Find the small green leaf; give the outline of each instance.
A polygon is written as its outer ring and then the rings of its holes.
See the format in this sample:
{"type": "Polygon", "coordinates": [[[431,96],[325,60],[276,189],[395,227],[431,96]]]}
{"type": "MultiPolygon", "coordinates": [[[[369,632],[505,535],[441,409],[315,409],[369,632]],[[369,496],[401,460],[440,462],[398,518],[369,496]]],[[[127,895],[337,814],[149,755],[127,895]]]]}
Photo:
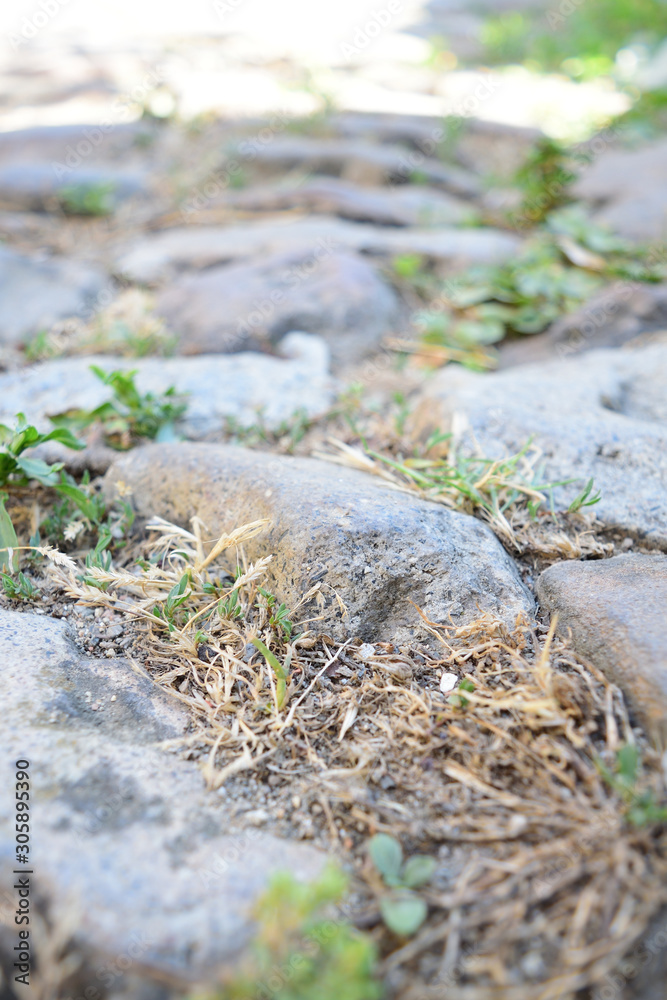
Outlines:
{"type": "Polygon", "coordinates": [[[55,441],[60,443],[73,450],[81,450],[85,448],[85,444],[76,438],[71,431],[63,427],[56,427],[53,431],[41,436],[42,442],[51,441],[55,441]]]}
{"type": "Polygon", "coordinates": [[[408,891],[393,893],[386,896],[380,901],[380,908],[383,919],[387,927],[397,935],[403,937],[408,937],[415,933],[425,920],[428,911],[426,903],[418,896],[408,891]]]}
{"type": "Polygon", "coordinates": [[[258,638],[253,638],[251,642],[265,658],[274,671],[277,677],[286,681],[287,676],[284,670],[283,666],[273,652],[269,650],[267,646],[258,638]]]}
{"type": "Polygon", "coordinates": [[[16,458],[16,464],[24,473],[30,479],[35,479],[44,485],[51,486],[55,485],[58,481],[58,473],[63,467],[63,463],[58,463],[54,465],[50,465],[39,459],[20,456],[16,458]]]}
{"type": "Polygon", "coordinates": [[[633,744],[626,744],[619,749],[617,754],[618,772],[619,777],[628,788],[632,787],[635,783],[637,779],[639,767],[639,751],[637,746],[633,744]]]}
{"type": "Polygon", "coordinates": [[[10,516],[5,507],[6,494],[0,494],[0,570],[5,571],[10,573],[18,571],[18,552],[8,550],[15,550],[18,546],[18,539],[10,516]]]}
{"type": "Polygon", "coordinates": [[[371,838],[368,844],[369,855],[375,867],[388,885],[400,885],[400,871],[403,859],[403,853],[400,843],[394,838],[384,833],[380,833],[371,838]]]}
{"type": "Polygon", "coordinates": [[[59,483],[55,488],[60,495],[68,497],[73,500],[78,508],[91,523],[96,524],[99,519],[99,512],[98,505],[90,498],[78,487],[72,484],[66,483],[59,483]]]}
{"type": "Polygon", "coordinates": [[[264,657],[273,670],[276,676],[276,695],[278,708],[282,708],[285,700],[287,687],[288,673],[278,659],[259,638],[252,638],[252,643],[264,657]]]}
{"type": "Polygon", "coordinates": [[[594,479],[590,477],[584,489],[572,502],[567,509],[569,513],[576,513],[583,507],[592,506],[600,501],[601,497],[601,491],[593,494],[594,484],[594,479]]]}
{"type": "Polygon", "coordinates": [[[435,858],[423,855],[415,855],[407,860],[402,873],[402,882],[409,888],[414,889],[426,884],[431,880],[437,867],[437,862],[435,858]]]}

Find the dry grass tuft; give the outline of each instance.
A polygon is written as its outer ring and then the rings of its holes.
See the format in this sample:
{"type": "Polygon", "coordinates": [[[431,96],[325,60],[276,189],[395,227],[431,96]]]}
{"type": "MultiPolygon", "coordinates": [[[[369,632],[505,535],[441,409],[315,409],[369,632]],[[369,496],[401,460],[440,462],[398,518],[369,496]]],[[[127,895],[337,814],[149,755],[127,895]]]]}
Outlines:
{"type": "Polygon", "coordinates": [[[423,498],[478,517],[487,522],[502,541],[518,553],[529,552],[548,559],[591,557],[609,554],[613,547],[600,543],[594,536],[594,517],[580,513],[558,514],[553,510],[552,489],[558,484],[545,482],[541,465],[542,451],[529,441],[517,454],[501,459],[489,459],[481,455],[462,455],[456,449],[456,434],[438,435],[424,447],[422,453],[404,457],[401,451],[397,454],[384,454],[366,447],[354,446],[334,438],[329,438],[330,451],[318,453],[318,457],[377,476],[398,490],[417,494],[423,498]]]}
{"type": "MultiPolygon", "coordinates": [[[[191,532],[157,519],[148,525],[153,533],[134,568],[85,571],[85,579],[54,559],[49,570],[61,589],[86,604],[111,606],[134,618],[145,663],[155,681],[191,708],[193,724],[186,751],[200,758],[208,787],[216,788],[247,768],[269,775],[317,809],[330,846],[364,857],[367,836],[382,830],[400,838],[407,850],[441,854],[439,881],[425,891],[431,914],[415,938],[401,944],[381,925],[371,880],[360,888],[366,910],[359,916],[374,932],[401,998],[446,997],[453,1000],[563,1000],[612,970],[667,897],[667,838],[663,827],[634,828],[627,820],[624,805],[600,774],[598,758],[613,768],[619,746],[635,740],[620,692],[593,668],[578,661],[552,631],[542,637],[520,620],[512,632],[490,616],[460,628],[426,621],[440,651],[350,641],[339,645],[314,631],[315,622],[299,622],[299,608],[284,609],[261,587],[269,556],[250,566],[243,561],[242,542],[262,529],[261,521],[247,525],[213,543],[203,540],[204,525],[196,521],[191,532]],[[260,639],[287,679],[284,700],[277,697],[278,671],[252,641],[260,639]],[[448,694],[439,689],[443,670],[466,682],[448,694]]],[[[659,760],[646,746],[643,784],[660,797],[659,760]]]]}

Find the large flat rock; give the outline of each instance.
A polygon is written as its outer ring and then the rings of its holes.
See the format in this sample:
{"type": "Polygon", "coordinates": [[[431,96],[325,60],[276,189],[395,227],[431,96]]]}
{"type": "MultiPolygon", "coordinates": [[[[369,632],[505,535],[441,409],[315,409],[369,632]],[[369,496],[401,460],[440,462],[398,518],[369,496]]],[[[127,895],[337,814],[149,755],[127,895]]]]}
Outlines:
{"type": "Polygon", "coordinates": [[[475,213],[469,203],[432,187],[405,185],[390,187],[356,185],[338,178],[322,176],[296,184],[279,184],[256,186],[236,191],[229,191],[213,202],[213,208],[221,203],[237,209],[268,212],[299,208],[317,214],[329,214],[359,222],[368,222],[380,225],[413,226],[457,225],[472,221],[475,213]]]}
{"type": "MultiPolygon", "coordinates": [[[[350,178],[374,182],[406,182],[417,172],[432,184],[441,186],[455,195],[470,197],[481,193],[481,182],[471,172],[452,164],[446,164],[436,158],[421,156],[417,159],[406,149],[400,145],[378,144],[354,140],[288,136],[277,138],[263,145],[252,145],[249,158],[253,163],[285,170],[300,167],[307,170],[340,171],[350,178]]],[[[246,143],[241,142],[239,152],[242,160],[246,143]]]]}
{"type": "MultiPolygon", "coordinates": [[[[43,616],[0,610],[0,694],[3,716],[0,746],[6,775],[23,756],[30,761],[31,864],[34,901],[41,897],[55,926],[69,924],[92,969],[88,983],[100,985],[93,972],[119,956],[131,956],[144,976],[193,981],[210,974],[221,963],[235,961],[253,933],[248,911],[273,871],[288,868],[304,879],[316,875],[323,858],[314,848],[281,840],[254,831],[229,835],[223,802],[205,790],[199,767],[159,748],[159,742],[184,735],[189,715],[179,704],[121,658],[100,660],[85,658],[72,643],[67,624],[43,616]]],[[[16,862],[13,803],[6,794],[0,806],[0,890],[13,896],[16,862]]],[[[0,931],[0,950],[9,956],[18,939],[13,925],[0,931]]]]}
{"type": "Polygon", "coordinates": [[[492,611],[513,625],[518,613],[532,614],[532,599],[520,580],[516,567],[489,528],[476,519],[383,486],[363,473],[312,459],[282,457],[233,447],[200,445],[155,445],[125,454],[109,469],[105,482],[106,493],[113,495],[119,481],[132,491],[132,501],[140,515],[158,515],[187,526],[194,515],[201,517],[211,536],[261,517],[270,521],[268,530],[244,546],[248,560],[272,554],[268,586],[291,608],[320,580],[324,607],[314,600],[300,611],[300,617],[323,616],[310,627],[340,638],[357,635],[368,641],[393,640],[400,642],[425,637],[414,601],[432,621],[461,623],[479,617],[480,611],[492,611]]]}
{"type": "Polygon", "coordinates": [[[68,192],[72,190],[78,193],[100,191],[102,203],[112,209],[121,202],[134,196],[147,194],[148,189],[145,177],[139,173],[109,168],[80,167],[74,171],[56,172],[52,163],[22,162],[0,167],[0,205],[8,209],[29,210],[57,210],[67,205],[68,192]]]}
{"type": "Polygon", "coordinates": [[[179,428],[186,437],[197,439],[221,433],[230,419],[244,428],[261,422],[271,430],[301,411],[312,419],[324,413],[334,400],[334,383],[328,372],[328,350],[321,338],[292,332],[278,345],[283,357],[247,352],[230,356],[204,355],[194,358],[150,358],[132,359],[103,356],[72,357],[36,364],[18,371],[0,374],[0,422],[11,423],[16,413],[22,412],[30,422],[41,428],[52,429],[49,418],[73,409],[94,409],[110,398],[110,391],[91,371],[92,364],[107,372],[119,370],[137,371],[136,383],[141,393],[162,394],[171,386],[186,397],[188,409],[179,428]]]}
{"type": "Polygon", "coordinates": [[[556,504],[564,510],[592,476],[603,497],[593,510],[606,525],[667,550],[667,343],[632,349],[594,351],[569,359],[522,366],[491,374],[478,374],[454,366],[437,373],[423,391],[413,419],[413,434],[423,437],[436,427],[447,430],[458,413],[457,426],[462,429],[463,445],[472,451],[477,445],[486,456],[494,457],[517,451],[532,437],[543,453],[544,481],[576,480],[572,484],[554,489],[556,504]]]}
{"type": "Polygon", "coordinates": [[[92,123],[57,125],[43,125],[8,131],[0,132],[0,164],[16,164],[28,161],[48,164],[52,169],[55,162],[70,170],[69,177],[76,182],[76,170],[83,165],[102,162],[122,156],[125,161],[139,142],[156,131],[146,120],[132,123],[114,122],[112,128],[101,129],[98,124],[92,123]]]}
{"type": "MultiPolygon", "coordinates": [[[[377,142],[406,145],[431,156],[442,140],[448,143],[458,164],[474,171],[481,176],[491,174],[510,178],[523,163],[531,149],[544,135],[539,129],[470,117],[444,123],[442,118],[424,115],[374,112],[341,112],[331,117],[330,125],[338,134],[359,140],[372,135],[377,142]]],[[[449,38],[449,22],[457,17],[449,0],[442,7],[448,22],[447,33],[449,38]]]]}
{"type": "Polygon", "coordinates": [[[627,554],[600,561],[562,562],[550,567],[539,577],[537,587],[540,603],[553,614],[557,614],[560,631],[571,632],[574,648],[623,689],[638,718],[660,745],[667,746],[667,555],[657,554],[627,554]]]}
{"type": "Polygon", "coordinates": [[[384,257],[412,253],[419,253],[437,260],[456,264],[491,263],[502,260],[517,251],[522,241],[512,234],[492,229],[459,229],[448,227],[397,229],[322,216],[313,216],[306,218],[276,218],[226,226],[184,226],[142,238],[120,250],[115,265],[116,272],[136,282],[151,284],[164,280],[183,269],[195,269],[280,252],[314,253],[320,251],[354,250],[384,257]]]}
{"type": "Polygon", "coordinates": [[[179,334],[179,351],[184,354],[227,353],[254,347],[270,347],[288,331],[302,330],[321,335],[327,340],[335,362],[342,364],[355,362],[377,349],[383,337],[394,329],[399,317],[399,305],[396,295],[364,258],[348,251],[314,253],[308,251],[264,257],[259,263],[246,263],[210,268],[199,274],[181,276],[157,297],[156,309],[179,334]]]}
{"type": "Polygon", "coordinates": [[[94,308],[95,300],[105,285],[105,275],[97,269],[67,258],[38,259],[17,253],[6,247],[0,246],[0,344],[19,345],[42,329],[48,329],[56,320],[85,314],[94,308]]]}

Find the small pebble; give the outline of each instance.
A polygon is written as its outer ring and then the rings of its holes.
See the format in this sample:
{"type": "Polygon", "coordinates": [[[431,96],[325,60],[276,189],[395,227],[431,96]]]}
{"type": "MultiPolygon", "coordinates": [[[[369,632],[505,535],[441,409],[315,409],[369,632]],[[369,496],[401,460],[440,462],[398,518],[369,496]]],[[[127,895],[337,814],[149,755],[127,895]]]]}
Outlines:
{"type": "Polygon", "coordinates": [[[256,809],[245,813],[242,818],[249,824],[256,827],[263,825],[270,819],[269,813],[263,809],[256,809]]]}
{"type": "Polygon", "coordinates": [[[367,660],[375,656],[376,651],[374,645],[369,643],[363,643],[356,651],[358,657],[363,660],[367,660]]]}
{"type": "Polygon", "coordinates": [[[444,672],[441,677],[440,682],[440,689],[442,693],[446,694],[452,691],[456,687],[459,682],[459,678],[457,674],[449,672],[444,672]]]}

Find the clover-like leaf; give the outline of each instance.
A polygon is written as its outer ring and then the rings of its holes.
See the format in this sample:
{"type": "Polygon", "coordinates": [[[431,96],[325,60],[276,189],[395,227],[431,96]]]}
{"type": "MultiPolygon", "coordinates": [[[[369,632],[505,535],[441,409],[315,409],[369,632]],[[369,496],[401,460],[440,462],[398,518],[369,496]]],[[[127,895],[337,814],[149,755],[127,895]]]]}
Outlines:
{"type": "Polygon", "coordinates": [[[403,859],[403,853],[400,843],[394,838],[386,834],[380,833],[371,838],[368,844],[369,855],[375,867],[387,885],[391,886],[400,885],[400,871],[403,859]]]}
{"type": "Polygon", "coordinates": [[[426,903],[418,896],[408,890],[392,893],[381,899],[380,908],[384,922],[389,929],[399,936],[408,937],[415,933],[424,921],[428,911],[426,903]]]}
{"type": "Polygon", "coordinates": [[[402,881],[404,885],[412,889],[417,888],[429,882],[432,878],[437,867],[437,862],[435,858],[423,855],[415,855],[407,860],[402,873],[402,881]]]}

